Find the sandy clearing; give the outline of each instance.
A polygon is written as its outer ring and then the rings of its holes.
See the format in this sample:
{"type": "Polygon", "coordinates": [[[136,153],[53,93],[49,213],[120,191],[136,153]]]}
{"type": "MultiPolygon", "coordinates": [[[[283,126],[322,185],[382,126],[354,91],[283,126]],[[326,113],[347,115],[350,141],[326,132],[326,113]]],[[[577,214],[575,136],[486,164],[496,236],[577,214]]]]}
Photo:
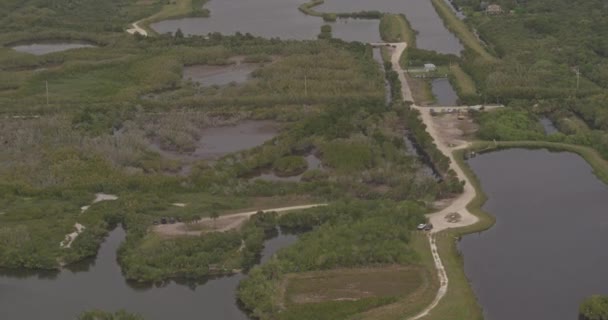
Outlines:
{"type": "Polygon", "coordinates": [[[133,35],[135,34],[139,34],[143,36],[148,36],[148,35],[147,31],[137,25],[142,21],[138,21],[136,22],[135,22],[131,25],[132,27],[126,30],[126,32],[133,35]]]}
{"type": "Polygon", "coordinates": [[[83,225],[79,223],[75,223],[74,227],[76,231],[66,235],[65,239],[61,242],[60,243],[60,247],[63,248],[70,248],[73,242],[78,236],[81,233],[86,229],[83,225]]]}
{"type": "Polygon", "coordinates": [[[307,205],[302,205],[268,209],[244,212],[226,215],[221,216],[215,220],[209,217],[203,218],[191,224],[192,226],[185,225],[187,223],[180,222],[173,224],[163,224],[152,227],[152,231],[165,236],[199,236],[204,233],[213,231],[214,232],[223,232],[237,228],[253,215],[260,211],[269,212],[275,212],[279,213],[283,212],[308,209],[328,205],[326,204],[311,204],[307,205]],[[198,230],[187,230],[190,228],[197,228],[203,228],[198,230]]]}

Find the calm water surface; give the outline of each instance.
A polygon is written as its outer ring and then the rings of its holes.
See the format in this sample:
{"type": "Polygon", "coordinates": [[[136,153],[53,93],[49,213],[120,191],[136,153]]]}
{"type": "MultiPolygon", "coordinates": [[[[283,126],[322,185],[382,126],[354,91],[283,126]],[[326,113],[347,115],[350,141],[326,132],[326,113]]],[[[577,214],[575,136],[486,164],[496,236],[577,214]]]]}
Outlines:
{"type": "MultiPolygon", "coordinates": [[[[204,6],[211,11],[211,16],[207,18],[199,17],[167,20],[152,24],[152,28],[160,33],[175,32],[179,27],[185,34],[204,35],[214,32],[219,32],[223,34],[233,34],[237,32],[246,33],[267,38],[277,37],[282,39],[303,40],[316,39],[322,25],[326,24],[321,17],[308,16],[298,11],[298,6],[306,1],[300,0],[211,0],[204,6]]],[[[375,20],[351,19],[345,19],[331,24],[334,37],[348,41],[375,42],[380,41],[379,28],[379,21],[375,20]]]]}
{"type": "Polygon", "coordinates": [[[559,131],[555,126],[553,122],[548,118],[546,117],[542,117],[539,121],[543,127],[545,134],[550,135],[556,133],[560,132],[559,131]]]}
{"type": "Polygon", "coordinates": [[[325,4],[316,7],[316,10],[322,12],[352,12],[378,10],[382,12],[397,13],[404,14],[412,26],[412,28],[418,32],[416,36],[416,43],[418,48],[437,51],[441,53],[446,53],[459,54],[463,47],[459,41],[445,26],[429,0],[325,0],[325,4]]]}
{"type": "Polygon", "coordinates": [[[96,47],[96,46],[88,43],[80,42],[72,42],[68,43],[60,42],[57,43],[51,42],[47,43],[36,43],[28,44],[13,46],[12,49],[21,52],[28,53],[36,55],[42,55],[54,52],[58,52],[72,49],[96,47]]]}
{"type": "MultiPolygon", "coordinates": [[[[131,285],[125,281],[116,260],[116,251],[125,237],[125,231],[120,227],[111,232],[102,246],[96,259],[75,266],[79,271],[64,270],[59,273],[47,275],[7,274],[0,274],[0,319],[21,320],[43,319],[52,320],[68,320],[75,319],[77,314],[90,309],[101,309],[109,311],[123,309],[143,315],[146,320],[184,319],[241,320],[249,319],[236,303],[236,290],[239,282],[247,276],[240,274],[210,280],[203,285],[188,283],[179,284],[172,281],[161,287],[143,287],[139,285],[131,285]]],[[[292,235],[281,235],[265,242],[265,247],[262,253],[262,262],[266,261],[278,250],[295,242],[297,238],[292,235]]]]}
{"type": "Polygon", "coordinates": [[[437,79],[432,79],[431,86],[433,94],[436,98],[436,104],[442,106],[457,106],[458,96],[451,84],[447,78],[439,78],[437,79]]]}
{"type": "Polygon", "coordinates": [[[233,152],[249,149],[262,144],[276,136],[278,131],[275,122],[271,121],[243,121],[233,126],[227,126],[207,128],[201,132],[201,139],[199,140],[197,148],[192,155],[198,159],[208,159],[217,158],[233,152]]]}
{"type": "Polygon", "coordinates": [[[562,320],[577,320],[579,302],[593,294],[608,294],[608,204],[608,187],[595,177],[590,166],[580,156],[570,153],[553,153],[546,150],[511,149],[481,155],[468,161],[489,198],[483,208],[497,218],[496,225],[486,232],[465,236],[458,245],[464,257],[465,271],[488,320],[537,320],[541,319],[562,320]]]}

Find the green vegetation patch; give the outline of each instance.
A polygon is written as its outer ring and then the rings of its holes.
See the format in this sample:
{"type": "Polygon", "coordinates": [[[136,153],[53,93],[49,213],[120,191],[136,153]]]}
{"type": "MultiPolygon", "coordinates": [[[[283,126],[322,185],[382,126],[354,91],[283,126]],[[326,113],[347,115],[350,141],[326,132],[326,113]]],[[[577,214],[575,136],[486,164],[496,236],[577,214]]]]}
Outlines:
{"type": "Polygon", "coordinates": [[[302,173],[308,169],[308,164],[305,158],[301,156],[289,156],[280,158],[274,163],[273,168],[274,171],[277,176],[285,177],[298,175],[302,173]]]}
{"type": "Polygon", "coordinates": [[[304,304],[328,301],[356,300],[373,297],[391,297],[411,294],[421,287],[423,280],[423,276],[419,268],[411,267],[390,266],[381,268],[343,269],[286,275],[286,294],[285,299],[288,304],[304,304]]]}
{"type": "Polygon", "coordinates": [[[408,46],[415,47],[415,32],[414,32],[405,16],[401,14],[384,14],[380,22],[380,33],[383,41],[388,42],[406,42],[408,46]]]}
{"type": "Polygon", "coordinates": [[[114,313],[97,310],[88,311],[84,312],[78,316],[77,320],[145,320],[142,316],[121,310],[114,313]]]}
{"type": "Polygon", "coordinates": [[[419,262],[420,257],[410,246],[410,232],[418,221],[424,220],[421,208],[411,203],[400,203],[364,202],[356,201],[308,210],[304,213],[289,213],[280,217],[279,224],[287,227],[310,228],[317,226],[313,231],[302,235],[297,243],[280,251],[277,257],[261,267],[254,268],[247,279],[241,283],[238,294],[240,299],[253,315],[262,319],[273,318],[283,308],[279,305],[282,298],[277,296],[281,284],[287,274],[329,269],[392,264],[408,265],[419,262]]]}
{"type": "Polygon", "coordinates": [[[579,312],[581,319],[586,320],[608,320],[608,296],[594,295],[584,300],[580,306],[579,312]]]}
{"type": "Polygon", "coordinates": [[[481,112],[477,114],[476,119],[480,125],[478,136],[485,140],[532,140],[544,137],[544,132],[541,125],[536,118],[526,111],[519,111],[512,109],[502,109],[489,112],[481,112]]]}

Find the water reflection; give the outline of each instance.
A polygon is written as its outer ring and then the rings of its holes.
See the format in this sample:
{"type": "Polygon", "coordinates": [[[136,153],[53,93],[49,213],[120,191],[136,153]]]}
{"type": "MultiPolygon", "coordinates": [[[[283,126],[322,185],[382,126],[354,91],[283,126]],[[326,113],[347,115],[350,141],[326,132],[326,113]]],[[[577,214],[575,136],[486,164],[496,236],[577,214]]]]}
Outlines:
{"type": "Polygon", "coordinates": [[[436,104],[440,106],[457,106],[458,96],[451,84],[447,78],[439,78],[431,80],[431,86],[433,94],[436,98],[436,104]]]}
{"type": "Polygon", "coordinates": [[[592,169],[582,158],[575,154],[562,152],[558,153],[541,150],[510,149],[481,155],[468,161],[489,198],[483,209],[496,217],[496,225],[484,233],[465,236],[458,246],[464,257],[465,272],[484,311],[484,318],[493,320],[530,319],[577,320],[579,302],[593,294],[608,294],[608,255],[604,245],[608,240],[608,187],[593,174],[592,169]]]}
{"type": "Polygon", "coordinates": [[[238,33],[246,33],[267,38],[277,38],[295,40],[311,40],[316,39],[322,25],[331,23],[334,37],[348,41],[375,42],[380,41],[379,20],[349,19],[342,19],[332,23],[324,22],[322,18],[305,15],[297,9],[303,2],[302,0],[211,0],[204,6],[211,11],[211,16],[206,18],[202,17],[165,20],[150,25],[154,30],[160,33],[175,32],[179,27],[185,34],[200,35],[206,35],[210,33],[217,32],[228,35],[238,33]]]}
{"type": "MultiPolygon", "coordinates": [[[[155,284],[144,284],[125,281],[119,266],[116,261],[116,251],[125,238],[125,232],[120,226],[110,233],[101,247],[93,265],[85,263],[89,271],[80,270],[74,271],[66,269],[59,272],[16,272],[4,270],[0,274],[0,307],[2,319],[40,319],[59,320],[74,319],[76,315],[86,310],[97,309],[112,311],[123,309],[142,314],[147,320],[162,319],[202,319],[215,319],[244,320],[248,318],[236,302],[236,291],[238,284],[246,275],[240,274],[216,278],[210,278],[197,282],[181,279],[155,284]]],[[[295,242],[296,236],[279,234],[274,238],[266,241],[264,250],[261,255],[261,260],[266,261],[274,252],[295,242]]]]}

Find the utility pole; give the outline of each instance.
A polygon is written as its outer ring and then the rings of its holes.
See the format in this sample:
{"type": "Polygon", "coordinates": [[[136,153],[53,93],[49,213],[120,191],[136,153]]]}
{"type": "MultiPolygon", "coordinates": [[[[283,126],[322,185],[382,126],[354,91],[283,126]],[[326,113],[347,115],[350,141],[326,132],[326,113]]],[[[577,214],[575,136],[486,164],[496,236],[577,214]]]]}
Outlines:
{"type": "Polygon", "coordinates": [[[45,80],[46,92],[46,102],[48,108],[49,105],[49,93],[48,80],[45,80]]]}
{"type": "Polygon", "coordinates": [[[578,66],[577,66],[575,71],[577,76],[576,89],[576,91],[578,91],[580,82],[580,71],[578,66]]]}
{"type": "Polygon", "coordinates": [[[305,97],[307,97],[307,76],[305,75],[304,79],[305,93],[305,97]]]}

